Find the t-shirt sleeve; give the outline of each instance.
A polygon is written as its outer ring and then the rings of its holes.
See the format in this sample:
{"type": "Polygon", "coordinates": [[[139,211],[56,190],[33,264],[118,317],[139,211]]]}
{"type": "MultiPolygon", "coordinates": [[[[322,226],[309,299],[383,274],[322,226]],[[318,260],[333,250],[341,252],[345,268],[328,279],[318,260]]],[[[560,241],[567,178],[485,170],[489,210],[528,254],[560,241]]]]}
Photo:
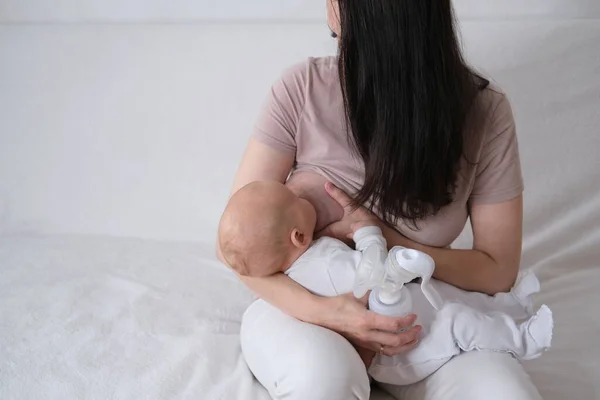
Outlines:
{"type": "Polygon", "coordinates": [[[506,96],[503,95],[498,104],[487,127],[478,163],[476,169],[476,175],[469,201],[470,205],[501,203],[515,198],[522,194],[524,187],[515,122],[511,106],[506,96]]]}
{"type": "Polygon", "coordinates": [[[274,83],[262,107],[254,127],[253,138],[273,148],[286,152],[296,152],[296,134],[305,103],[306,81],[307,68],[305,63],[294,66],[287,70],[278,81],[274,83]]]}

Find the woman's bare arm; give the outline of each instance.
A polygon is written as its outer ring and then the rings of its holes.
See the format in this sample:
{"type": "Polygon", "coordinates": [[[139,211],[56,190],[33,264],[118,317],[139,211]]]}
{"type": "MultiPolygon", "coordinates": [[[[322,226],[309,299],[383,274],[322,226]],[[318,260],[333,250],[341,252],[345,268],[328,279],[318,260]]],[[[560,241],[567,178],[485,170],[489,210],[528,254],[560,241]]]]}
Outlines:
{"type": "Polygon", "coordinates": [[[422,245],[409,240],[391,228],[386,227],[384,233],[390,245],[399,245],[416,249],[428,253],[436,261],[436,270],[434,276],[438,279],[466,290],[482,292],[492,295],[510,290],[517,277],[521,258],[522,240],[523,198],[520,196],[513,200],[497,204],[473,206],[470,212],[474,237],[473,250],[461,250],[437,248],[422,245]]]}
{"type": "Polygon", "coordinates": [[[364,207],[354,208],[348,195],[331,183],[325,186],[330,196],[344,208],[344,216],[341,221],[332,224],[318,234],[322,236],[331,236],[343,240],[351,233],[353,224],[365,220],[376,221],[382,229],[389,247],[400,246],[416,249],[427,253],[435,260],[436,266],[434,276],[438,279],[466,290],[486,293],[492,295],[510,290],[514,283],[518,274],[522,247],[522,234],[523,200],[521,196],[509,201],[496,204],[474,206],[470,211],[471,221],[474,233],[474,244],[472,250],[459,250],[426,246],[410,240],[382,222],[372,213],[364,207]]]}
{"type": "Polygon", "coordinates": [[[274,149],[252,138],[249,141],[236,174],[231,192],[232,195],[244,186],[254,181],[261,180],[274,180],[284,183],[293,167],[295,159],[295,156],[293,152],[285,153],[274,149]]]}

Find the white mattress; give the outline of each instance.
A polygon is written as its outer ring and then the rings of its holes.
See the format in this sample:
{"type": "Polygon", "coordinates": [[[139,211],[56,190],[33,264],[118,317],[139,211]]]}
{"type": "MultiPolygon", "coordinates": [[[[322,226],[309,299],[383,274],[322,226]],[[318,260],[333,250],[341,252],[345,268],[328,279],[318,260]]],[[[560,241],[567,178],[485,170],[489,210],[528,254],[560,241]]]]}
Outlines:
{"type": "MultiPolygon", "coordinates": [[[[48,399],[219,399],[266,400],[269,396],[252,377],[240,354],[239,340],[240,316],[253,298],[233,275],[216,261],[210,244],[176,243],[80,236],[13,236],[0,238],[0,398],[5,400],[48,399]]],[[[600,314],[590,305],[600,303],[600,260],[593,251],[585,257],[538,270],[542,278],[543,292],[539,299],[552,307],[556,315],[556,329],[553,349],[542,358],[526,365],[546,400],[587,400],[600,398],[600,347],[597,342],[600,331],[600,314]]],[[[373,399],[388,398],[381,393],[374,392],[373,399]]]]}

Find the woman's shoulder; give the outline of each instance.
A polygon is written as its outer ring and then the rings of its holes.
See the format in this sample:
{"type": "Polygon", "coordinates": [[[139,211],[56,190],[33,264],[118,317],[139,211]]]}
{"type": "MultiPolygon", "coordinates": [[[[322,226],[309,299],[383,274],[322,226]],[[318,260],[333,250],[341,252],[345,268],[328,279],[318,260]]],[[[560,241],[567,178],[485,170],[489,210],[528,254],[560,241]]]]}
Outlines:
{"type": "Polygon", "coordinates": [[[337,73],[338,63],[338,58],[335,56],[327,56],[323,57],[309,57],[302,61],[297,62],[286,68],[283,73],[283,76],[292,76],[306,74],[304,73],[315,71],[333,72],[337,73]]]}
{"type": "Polygon", "coordinates": [[[500,135],[509,136],[516,134],[514,114],[510,101],[506,92],[495,83],[490,83],[486,88],[482,90],[477,99],[471,122],[476,133],[475,137],[479,139],[475,141],[483,145],[492,141],[500,135]]]}
{"type": "Polygon", "coordinates": [[[480,109],[483,109],[488,116],[493,116],[499,109],[504,111],[510,108],[510,102],[506,93],[498,84],[491,82],[486,88],[482,90],[479,96],[479,101],[480,109]]]}
{"type": "Polygon", "coordinates": [[[509,96],[498,84],[492,82],[481,92],[481,103],[484,104],[487,116],[493,119],[510,117],[512,121],[512,108],[509,96]]]}
{"type": "MultiPolygon", "coordinates": [[[[313,108],[323,109],[323,107],[331,108],[331,99],[339,93],[334,88],[336,80],[333,75],[337,65],[335,57],[324,57],[320,58],[311,58],[288,67],[272,85],[256,122],[253,137],[258,140],[286,152],[296,152],[297,134],[302,135],[300,128],[305,110],[313,108]],[[326,106],[322,104],[327,100],[326,106]]],[[[317,129],[313,129],[308,131],[316,133],[317,129]]],[[[313,120],[311,124],[316,124],[313,120]]]]}
{"type": "Polygon", "coordinates": [[[505,92],[496,85],[492,84],[487,88],[483,90],[479,98],[478,114],[482,116],[482,126],[477,124],[473,142],[473,148],[476,152],[475,157],[470,157],[470,161],[475,161],[474,165],[470,163],[464,167],[466,171],[470,171],[471,181],[469,196],[469,201],[473,204],[488,204],[501,202],[512,199],[523,192],[523,180],[521,172],[516,123],[510,102],[505,92]]]}
{"type": "Polygon", "coordinates": [[[310,57],[303,61],[294,64],[286,68],[281,75],[280,81],[288,86],[292,85],[302,87],[306,87],[309,83],[313,86],[326,86],[332,83],[332,77],[337,78],[337,70],[338,68],[337,57],[333,56],[327,57],[310,57]]]}

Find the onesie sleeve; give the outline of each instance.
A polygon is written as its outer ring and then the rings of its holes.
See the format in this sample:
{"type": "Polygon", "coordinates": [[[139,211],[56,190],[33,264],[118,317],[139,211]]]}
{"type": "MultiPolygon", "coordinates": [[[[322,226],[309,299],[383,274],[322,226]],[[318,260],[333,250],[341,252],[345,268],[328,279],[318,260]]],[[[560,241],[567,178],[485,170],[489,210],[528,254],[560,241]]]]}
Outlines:
{"type": "Polygon", "coordinates": [[[387,243],[380,228],[376,226],[368,226],[360,229],[355,232],[354,236],[354,240],[356,244],[356,249],[361,252],[364,252],[369,246],[374,245],[383,250],[387,255],[387,243]]]}
{"type": "Polygon", "coordinates": [[[253,138],[271,147],[284,152],[296,152],[296,132],[304,108],[307,76],[307,62],[292,67],[285,71],[281,78],[274,83],[262,107],[254,127],[253,138]]]}
{"type": "Polygon", "coordinates": [[[485,132],[478,163],[476,167],[476,174],[469,200],[470,205],[499,203],[513,199],[522,194],[524,188],[515,122],[511,106],[506,96],[502,94],[485,132]]]}
{"type": "MultiPolygon", "coordinates": [[[[357,284],[361,283],[366,284],[363,280],[372,276],[372,271],[379,268],[383,269],[387,253],[387,243],[380,228],[375,226],[363,227],[354,233],[354,238],[356,245],[356,250],[352,250],[345,245],[334,250],[331,254],[329,264],[330,279],[338,294],[342,294],[352,292],[357,288],[357,284]]],[[[364,289],[365,294],[369,289],[364,289]]]]}

